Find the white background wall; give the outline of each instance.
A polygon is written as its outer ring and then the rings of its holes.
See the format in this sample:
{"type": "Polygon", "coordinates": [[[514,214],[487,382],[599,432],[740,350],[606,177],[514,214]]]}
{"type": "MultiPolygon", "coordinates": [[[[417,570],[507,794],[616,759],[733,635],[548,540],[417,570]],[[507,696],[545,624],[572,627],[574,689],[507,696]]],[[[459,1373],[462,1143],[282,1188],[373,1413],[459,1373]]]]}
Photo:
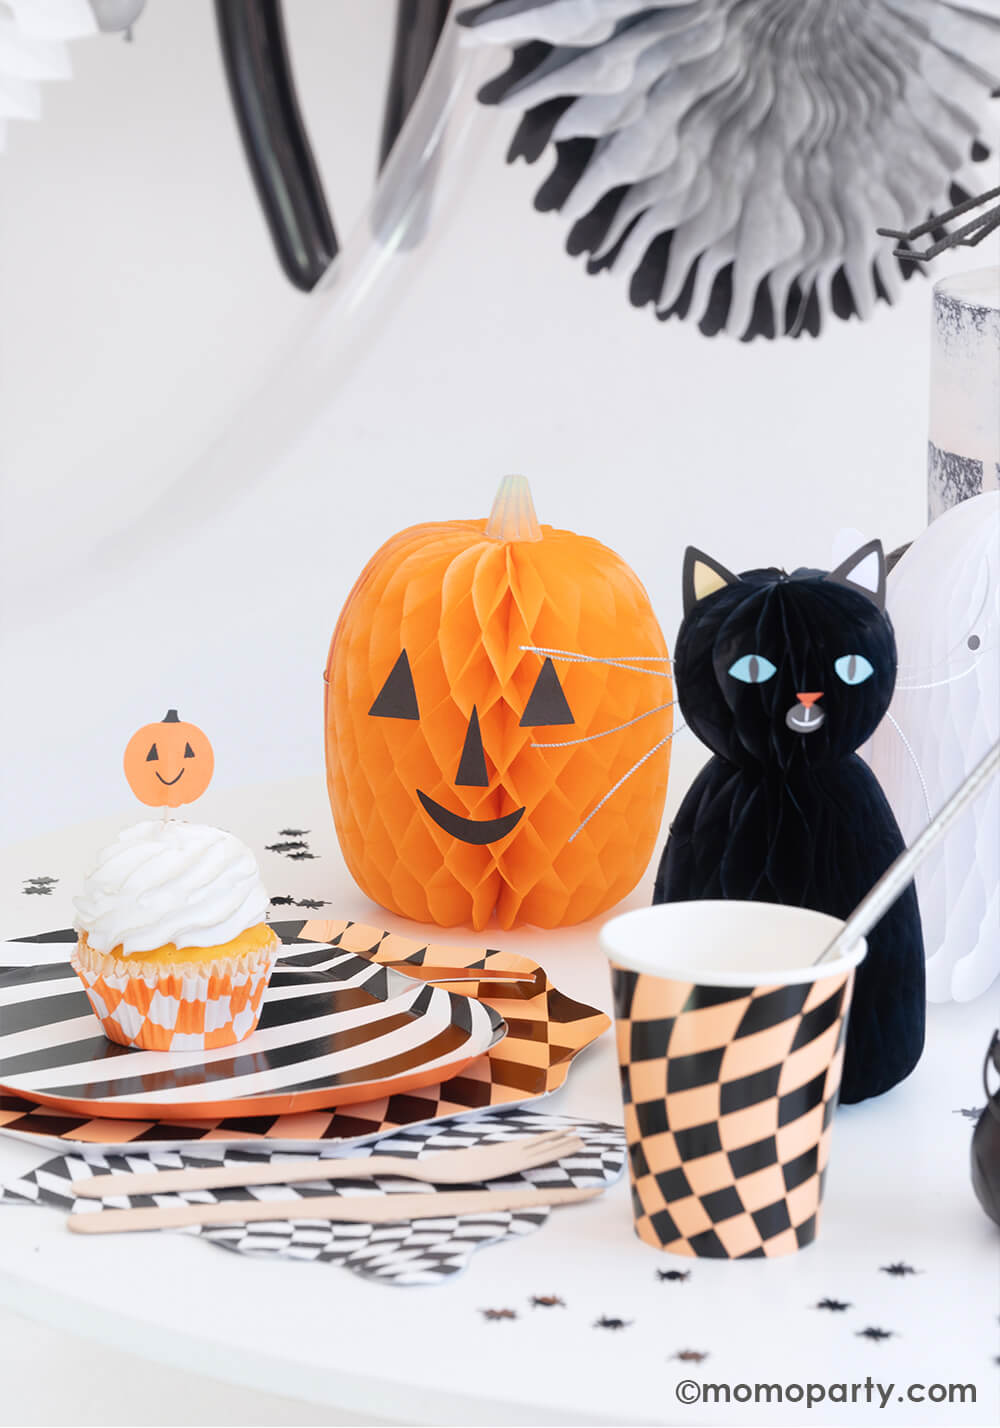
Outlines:
{"type": "MultiPolygon", "coordinates": [[[[880,309],[869,325],[833,323],[822,340],[745,346],[631,309],[618,278],[590,278],[563,251],[564,223],[533,211],[530,200],[547,167],[504,166],[512,119],[483,111],[469,172],[374,332],[345,370],[312,362],[314,419],[300,421],[266,398],[247,402],[256,379],[315,310],[280,274],[246,173],[219,64],[209,0],[150,0],[132,45],[102,37],[75,44],[73,82],[46,86],[43,122],[13,125],[0,167],[0,447],[2,462],[3,835],[16,838],[120,808],[124,819],[135,810],[120,773],[121,750],[133,728],[175,706],[211,733],[220,787],[322,768],[321,677],[329,637],[345,593],[369,554],[393,531],[417,520],[485,515],[499,475],[520,470],[531,476],[540,519],[602,537],[638,570],[672,639],[679,615],[679,563],[685,544],[698,543],[729,565],[825,563],[834,531],[845,523],[880,535],[891,548],[923,524],[930,284],[914,279],[900,309],[880,309]],[[206,450],[220,431],[231,441],[210,481],[204,478],[206,450]],[[284,426],[276,457],[257,440],[262,426],[284,426]]],[[[349,232],[371,192],[393,8],[389,0],[290,0],[287,11],[299,87],[339,229],[349,232]]],[[[983,251],[938,265],[982,264],[983,251]]]]}
{"type": "MultiPolygon", "coordinates": [[[[212,735],[219,788],[322,770],[321,677],[329,637],[345,594],[368,555],[394,530],[418,520],[485,515],[499,475],[520,470],[531,476],[541,519],[599,536],[629,560],[646,583],[670,639],[679,618],[679,559],[690,541],[731,565],[825,563],[834,531],[851,524],[897,545],[923,525],[930,284],[914,279],[900,309],[881,309],[868,325],[834,323],[820,342],[738,345],[630,309],[618,278],[590,279],[561,251],[565,225],[530,206],[545,168],[503,165],[512,120],[483,112],[463,180],[383,318],[344,367],[302,355],[287,368],[310,385],[303,421],[282,400],[251,399],[255,385],[317,309],[279,273],[242,158],[219,63],[210,0],[149,0],[131,46],[107,37],[75,44],[73,82],[46,87],[43,123],[12,125],[0,168],[0,669],[0,837],[13,840],[94,816],[136,814],[119,766],[131,730],[175,705],[212,735]],[[220,432],[229,440],[211,469],[204,456],[220,432]]],[[[350,232],[371,193],[393,11],[391,0],[285,0],[299,89],[340,232],[350,232]]],[[[51,1334],[5,1315],[7,1421],[107,1421],[107,1400],[83,1402],[71,1355],[95,1368],[90,1349],[61,1342],[66,1392],[39,1404],[36,1387],[52,1359],[51,1334]]],[[[173,1421],[196,1396],[206,1421],[251,1421],[243,1397],[156,1378],[156,1371],[105,1356],[95,1382],[116,1382],[120,1420],[173,1421]]],[[[307,1411],[260,1402],[253,1421],[314,1421],[307,1411]]],[[[995,260],[996,247],[940,262],[938,273],[995,260]]]]}

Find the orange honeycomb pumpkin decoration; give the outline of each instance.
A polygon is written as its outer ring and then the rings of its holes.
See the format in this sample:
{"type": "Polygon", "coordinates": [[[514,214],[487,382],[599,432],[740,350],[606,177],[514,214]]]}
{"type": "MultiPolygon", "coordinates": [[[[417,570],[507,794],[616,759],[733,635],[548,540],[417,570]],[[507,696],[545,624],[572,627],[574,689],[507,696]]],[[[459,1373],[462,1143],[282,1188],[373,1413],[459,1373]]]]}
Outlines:
{"type": "Polygon", "coordinates": [[[334,633],[326,670],[325,734],[328,789],[340,844],[351,873],[367,896],[402,916],[443,926],[530,923],[545,927],[576,923],[606,910],[632,890],[647,866],[659,832],[667,784],[673,698],[666,644],[642,584],[618,556],[595,540],[537,523],[526,481],[508,476],[502,484],[490,519],[417,525],[392,537],[370,560],[347,599],[334,633]]]}

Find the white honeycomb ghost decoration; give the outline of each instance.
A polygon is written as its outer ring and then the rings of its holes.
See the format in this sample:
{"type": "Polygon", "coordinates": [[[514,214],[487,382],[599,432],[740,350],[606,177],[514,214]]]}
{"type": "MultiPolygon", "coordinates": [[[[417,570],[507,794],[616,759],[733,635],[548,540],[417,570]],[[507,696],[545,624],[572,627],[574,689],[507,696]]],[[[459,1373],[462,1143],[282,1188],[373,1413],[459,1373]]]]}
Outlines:
{"type": "MultiPolygon", "coordinates": [[[[896,690],[888,714],[864,752],[884,789],[908,844],[1000,736],[1000,492],[987,492],[959,504],[934,521],[904,554],[888,579],[887,607],[895,627],[899,658],[896,690]]],[[[927,994],[931,1001],[972,1000],[989,988],[1000,971],[1000,793],[995,779],[918,873],[916,881],[927,957],[927,994]]]]}

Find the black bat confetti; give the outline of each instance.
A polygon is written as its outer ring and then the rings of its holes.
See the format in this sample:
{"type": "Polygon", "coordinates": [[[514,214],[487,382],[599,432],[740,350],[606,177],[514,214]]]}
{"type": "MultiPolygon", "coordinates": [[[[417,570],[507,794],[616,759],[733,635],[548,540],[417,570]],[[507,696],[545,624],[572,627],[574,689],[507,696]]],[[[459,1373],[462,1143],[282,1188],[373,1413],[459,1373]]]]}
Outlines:
{"type": "Polygon", "coordinates": [[[27,895],[50,895],[58,879],[50,877],[34,877],[24,880],[23,893],[27,895]]]}
{"type": "Polygon", "coordinates": [[[598,1327],[618,1331],[623,1329],[631,1325],[633,1321],[626,1321],[620,1318],[614,1317],[602,1316],[595,1322],[594,1327],[598,1327]]]}
{"type": "Polygon", "coordinates": [[[836,1300],[831,1298],[822,1298],[814,1307],[818,1309],[840,1312],[852,1307],[850,1303],[836,1300]]]}
{"type": "Polygon", "coordinates": [[[856,1336],[863,1337],[876,1342],[882,1341],[894,1336],[896,1336],[893,1331],[886,1331],[876,1327],[869,1327],[857,1332],[856,1336]]]}
{"type": "Polygon", "coordinates": [[[656,1272],[658,1280],[662,1282],[683,1282],[690,1278],[690,1271],[668,1270],[658,1270],[656,1272]]]}
{"type": "Polygon", "coordinates": [[[884,1272],[893,1277],[905,1277],[909,1275],[915,1275],[922,1272],[902,1262],[895,1262],[888,1265],[880,1267],[881,1272],[884,1272]]]}

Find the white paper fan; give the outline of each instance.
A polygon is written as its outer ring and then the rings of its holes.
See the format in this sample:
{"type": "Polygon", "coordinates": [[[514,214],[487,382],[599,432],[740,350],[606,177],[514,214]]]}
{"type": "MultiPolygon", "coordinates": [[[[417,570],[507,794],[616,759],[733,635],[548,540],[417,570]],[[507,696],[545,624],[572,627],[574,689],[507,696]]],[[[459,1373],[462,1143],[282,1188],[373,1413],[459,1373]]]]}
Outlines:
{"type": "Polygon", "coordinates": [[[524,112],[507,158],[537,160],[551,140],[557,164],[535,197],[538,209],[559,209],[574,222],[566,245],[571,253],[589,253],[588,272],[617,267],[630,273],[633,305],[653,304],[658,317],[691,317],[708,336],[720,331],[744,338],[818,332],[825,315],[869,317],[877,300],[892,302],[914,265],[892,257],[893,242],[875,235],[877,226],[909,228],[966,196],[959,182],[972,160],[986,159],[990,92],[1000,86],[1000,0],[871,0],[496,0],[459,15],[471,43],[512,47],[511,67],[481,90],[481,101],[524,112]]]}
{"type": "MultiPolygon", "coordinates": [[[[1000,736],[1000,491],[968,499],[935,520],[904,554],[888,579],[887,606],[895,628],[899,662],[896,689],[888,715],[864,752],[888,798],[909,844],[1000,736]]],[[[932,1001],[969,1000],[985,991],[1000,973],[1000,794],[995,780],[916,875],[927,959],[928,996],[932,1001]]]]}
{"type": "Polygon", "coordinates": [[[0,0],[0,153],[5,148],[6,126],[8,119],[39,120],[42,112],[41,85],[47,82],[70,79],[71,66],[68,42],[106,31],[127,29],[142,9],[146,0],[0,0]]]}

